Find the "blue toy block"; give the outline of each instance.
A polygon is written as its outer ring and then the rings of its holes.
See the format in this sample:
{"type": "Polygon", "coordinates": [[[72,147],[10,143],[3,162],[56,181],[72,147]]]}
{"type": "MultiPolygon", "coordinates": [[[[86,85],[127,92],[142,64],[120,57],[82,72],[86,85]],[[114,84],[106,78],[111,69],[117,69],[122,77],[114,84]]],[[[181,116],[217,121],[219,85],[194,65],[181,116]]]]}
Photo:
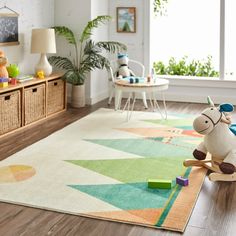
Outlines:
{"type": "Polygon", "coordinates": [[[189,184],[189,180],[186,178],[181,177],[183,176],[179,176],[177,177],[176,178],[176,184],[178,184],[182,186],[188,186],[189,184]]]}

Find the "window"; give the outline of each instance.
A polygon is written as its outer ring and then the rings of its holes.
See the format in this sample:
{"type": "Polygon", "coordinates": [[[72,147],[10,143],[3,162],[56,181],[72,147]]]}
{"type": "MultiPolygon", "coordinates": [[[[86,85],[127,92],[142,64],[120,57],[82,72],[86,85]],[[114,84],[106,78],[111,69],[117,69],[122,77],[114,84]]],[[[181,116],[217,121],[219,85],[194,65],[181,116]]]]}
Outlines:
{"type": "MultiPolygon", "coordinates": [[[[202,76],[217,76],[218,78],[220,52],[219,48],[220,42],[220,0],[169,0],[166,6],[167,10],[166,14],[161,16],[159,15],[153,19],[151,29],[151,57],[153,62],[162,62],[161,66],[165,66],[165,70],[163,69],[163,74],[186,75],[190,69],[193,73],[189,75],[202,76]],[[207,69],[209,73],[205,72],[207,69]]],[[[236,53],[234,53],[234,59],[230,59],[236,63],[236,53]]],[[[229,0],[235,5],[236,5],[236,0],[229,0]]],[[[236,42],[236,37],[232,41],[236,42]]],[[[236,32],[236,26],[234,31],[236,32]]]]}
{"type": "Polygon", "coordinates": [[[235,78],[236,74],[236,17],[235,13],[236,7],[236,1],[234,0],[229,0],[225,1],[225,77],[226,79],[230,79],[235,78]]]}

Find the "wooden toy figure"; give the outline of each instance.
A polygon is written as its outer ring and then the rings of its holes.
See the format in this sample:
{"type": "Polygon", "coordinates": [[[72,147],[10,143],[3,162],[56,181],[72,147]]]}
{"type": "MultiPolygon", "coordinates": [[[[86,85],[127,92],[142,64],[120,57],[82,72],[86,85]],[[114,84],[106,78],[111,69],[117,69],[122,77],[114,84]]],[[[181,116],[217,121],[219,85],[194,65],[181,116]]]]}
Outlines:
{"type": "Polygon", "coordinates": [[[44,73],[44,71],[41,70],[37,72],[37,77],[41,79],[44,79],[45,78],[44,73]]]}
{"type": "Polygon", "coordinates": [[[217,108],[208,96],[208,102],[210,107],[206,109],[194,120],[193,124],[194,130],[200,134],[205,135],[203,141],[196,148],[193,153],[193,156],[198,160],[186,160],[184,163],[185,166],[203,166],[213,171],[209,176],[210,180],[215,181],[236,181],[236,137],[233,128],[236,126],[229,127],[231,121],[227,113],[232,112],[234,109],[233,105],[229,104],[222,104],[217,108]],[[211,154],[211,158],[206,160],[207,153],[211,154]]]}

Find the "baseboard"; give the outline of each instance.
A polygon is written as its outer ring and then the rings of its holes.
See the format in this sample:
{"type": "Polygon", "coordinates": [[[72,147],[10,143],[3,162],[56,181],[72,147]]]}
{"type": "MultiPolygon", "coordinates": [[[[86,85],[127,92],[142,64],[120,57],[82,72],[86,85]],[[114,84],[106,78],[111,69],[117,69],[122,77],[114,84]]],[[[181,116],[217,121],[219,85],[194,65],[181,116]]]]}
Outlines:
{"type": "MultiPolygon", "coordinates": [[[[88,105],[92,105],[101,101],[105,99],[108,99],[109,94],[107,90],[105,91],[104,91],[98,94],[94,97],[90,98],[91,97],[86,97],[86,104],[88,105]]],[[[72,95],[68,94],[67,99],[68,103],[71,103],[71,96],[72,95]]]]}
{"type": "MultiPolygon", "coordinates": [[[[191,93],[183,93],[182,89],[181,87],[181,91],[178,90],[179,86],[171,86],[170,89],[165,92],[165,97],[166,101],[184,102],[197,103],[207,103],[207,96],[209,95],[216,104],[225,103],[231,103],[236,106],[236,93],[231,92],[233,91],[229,91],[226,89],[221,89],[220,93],[217,91],[212,90],[207,93],[201,93],[201,89],[196,89],[196,91],[193,91],[191,87],[191,93]]],[[[108,99],[109,95],[108,91],[107,90],[98,94],[94,97],[91,98],[87,97],[86,100],[86,104],[91,105],[95,104],[96,103],[105,99],[108,99]]],[[[162,100],[162,96],[161,94],[157,94],[156,96],[158,100],[162,100]]],[[[126,98],[128,97],[128,93],[124,93],[122,97],[126,98]]],[[[136,95],[138,99],[142,99],[141,95],[140,94],[136,94],[136,95]]],[[[71,97],[68,93],[68,102],[70,102],[71,101],[71,97]]]]}

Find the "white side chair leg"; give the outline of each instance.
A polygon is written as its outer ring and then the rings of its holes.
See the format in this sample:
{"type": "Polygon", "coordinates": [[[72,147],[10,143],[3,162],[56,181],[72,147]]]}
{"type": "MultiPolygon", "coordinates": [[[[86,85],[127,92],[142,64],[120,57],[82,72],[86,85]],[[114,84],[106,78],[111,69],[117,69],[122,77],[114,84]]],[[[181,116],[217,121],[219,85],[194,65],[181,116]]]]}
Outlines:
{"type": "Polygon", "coordinates": [[[108,105],[110,105],[113,97],[114,95],[114,88],[112,86],[110,93],[109,100],[108,101],[108,105]]]}
{"type": "Polygon", "coordinates": [[[145,108],[145,109],[149,109],[148,108],[146,97],[146,92],[142,92],[141,94],[142,94],[143,103],[145,108]]]}
{"type": "Polygon", "coordinates": [[[115,92],[115,110],[120,110],[121,101],[122,95],[122,90],[118,89],[116,89],[115,92]]]}

